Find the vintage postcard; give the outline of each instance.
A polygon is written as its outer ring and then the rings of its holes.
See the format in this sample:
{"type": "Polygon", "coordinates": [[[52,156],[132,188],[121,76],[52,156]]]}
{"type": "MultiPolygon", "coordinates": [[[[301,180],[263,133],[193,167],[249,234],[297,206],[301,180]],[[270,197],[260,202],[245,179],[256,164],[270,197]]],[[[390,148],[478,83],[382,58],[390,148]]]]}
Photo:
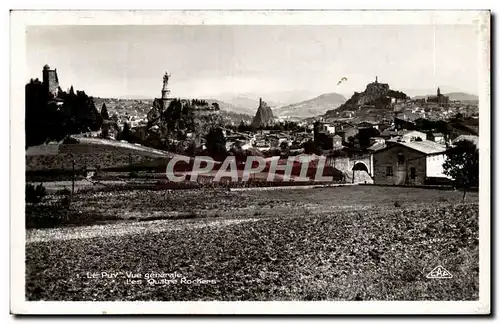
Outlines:
{"type": "Polygon", "coordinates": [[[17,314],[490,314],[490,11],[288,11],[11,11],[11,312],[17,314]]]}

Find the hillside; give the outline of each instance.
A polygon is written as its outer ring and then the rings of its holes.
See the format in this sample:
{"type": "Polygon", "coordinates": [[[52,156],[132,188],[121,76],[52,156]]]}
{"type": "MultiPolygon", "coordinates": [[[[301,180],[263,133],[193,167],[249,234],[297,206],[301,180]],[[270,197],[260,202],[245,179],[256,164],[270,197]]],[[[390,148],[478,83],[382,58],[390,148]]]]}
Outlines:
{"type": "Polygon", "coordinates": [[[327,93],[311,99],[297,103],[277,108],[273,111],[279,116],[284,117],[295,117],[306,118],[320,115],[324,114],[327,110],[333,110],[337,108],[344,103],[345,103],[346,99],[343,95],[336,93],[327,93]]]}
{"type": "Polygon", "coordinates": [[[251,117],[255,112],[256,107],[258,107],[258,101],[256,102],[254,106],[250,106],[246,108],[239,106],[235,106],[234,104],[224,101],[216,99],[202,99],[206,101],[211,105],[213,103],[217,103],[219,106],[220,110],[236,114],[242,114],[251,117]]]}
{"type": "MultiPolygon", "coordinates": [[[[224,97],[220,100],[227,105],[227,108],[222,110],[230,111],[235,113],[251,115],[254,116],[255,112],[259,105],[259,101],[258,97],[253,97],[241,96],[237,96],[233,97],[224,97]]],[[[274,107],[279,105],[271,101],[267,101],[267,103],[270,107],[274,107]]]]}
{"type": "MultiPolygon", "coordinates": [[[[129,99],[107,98],[94,98],[96,106],[100,111],[103,103],[106,104],[109,114],[112,115],[117,114],[118,116],[122,116],[126,114],[141,117],[145,117],[151,109],[153,105],[153,99],[129,99]]],[[[249,109],[243,109],[239,107],[236,107],[226,102],[215,99],[202,99],[208,102],[208,104],[217,103],[221,111],[222,115],[226,117],[234,123],[237,124],[243,120],[250,123],[255,112],[255,108],[249,109]]],[[[255,106],[256,108],[258,105],[258,101],[255,106]]]]}
{"type": "MultiPolygon", "coordinates": [[[[218,96],[214,96],[225,102],[229,103],[234,106],[245,108],[250,108],[259,106],[259,97],[262,95],[267,97],[267,94],[251,93],[241,93],[239,94],[222,94],[218,96]]],[[[267,104],[272,107],[280,105],[280,103],[275,100],[267,100],[267,104]]]]}
{"type": "Polygon", "coordinates": [[[356,92],[346,102],[336,109],[329,110],[325,113],[325,117],[330,117],[339,116],[348,112],[358,115],[361,114],[377,114],[386,111],[392,110],[391,102],[394,100],[403,100],[408,97],[405,93],[398,91],[392,90],[387,83],[379,83],[376,79],[376,81],[368,84],[363,92],[356,92]]]}
{"type": "Polygon", "coordinates": [[[56,170],[69,170],[72,168],[71,157],[72,155],[75,162],[75,168],[79,170],[90,167],[103,169],[110,168],[123,167],[157,158],[168,159],[175,155],[169,152],[159,150],[135,144],[104,139],[78,137],[80,144],[53,144],[30,147],[26,152],[26,171],[56,170]]]}
{"type": "Polygon", "coordinates": [[[445,94],[445,96],[449,96],[449,99],[453,101],[457,100],[462,101],[478,101],[479,99],[480,98],[476,95],[471,94],[463,92],[451,92],[453,93],[449,93],[445,94]]]}
{"type": "Polygon", "coordinates": [[[241,120],[248,124],[252,123],[253,117],[251,116],[246,114],[242,114],[230,111],[225,110],[221,110],[221,112],[220,112],[222,116],[230,121],[235,125],[236,125],[240,124],[241,120]]]}

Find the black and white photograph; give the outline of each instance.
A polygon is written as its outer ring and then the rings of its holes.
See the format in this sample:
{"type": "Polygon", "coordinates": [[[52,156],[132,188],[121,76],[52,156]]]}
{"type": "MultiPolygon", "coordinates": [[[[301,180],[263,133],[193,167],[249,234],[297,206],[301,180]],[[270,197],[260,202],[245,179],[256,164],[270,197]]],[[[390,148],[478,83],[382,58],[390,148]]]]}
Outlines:
{"type": "Polygon", "coordinates": [[[12,197],[11,216],[11,312],[22,314],[130,313],[209,314],[377,313],[390,314],[489,314],[490,302],[490,11],[289,11],[11,11],[11,183],[12,197]]]}

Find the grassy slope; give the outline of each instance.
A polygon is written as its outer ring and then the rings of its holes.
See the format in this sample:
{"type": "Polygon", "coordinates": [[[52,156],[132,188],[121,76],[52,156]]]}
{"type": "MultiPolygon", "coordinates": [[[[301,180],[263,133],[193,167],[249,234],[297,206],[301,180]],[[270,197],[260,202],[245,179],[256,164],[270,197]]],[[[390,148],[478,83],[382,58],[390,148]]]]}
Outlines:
{"type": "MultiPolygon", "coordinates": [[[[257,219],[241,223],[207,226],[193,226],[188,224],[205,224],[230,218],[231,212],[220,219],[153,221],[149,230],[114,235],[112,226],[100,226],[101,236],[68,240],[31,243],[27,245],[27,298],[31,300],[197,300],[321,300],[325,299],[344,300],[409,300],[429,299],[442,300],[478,299],[478,217],[477,196],[472,195],[468,205],[455,204],[451,206],[445,199],[457,201],[460,193],[419,189],[360,187],[244,193],[220,199],[217,209],[222,210],[240,200],[243,209],[253,202],[256,211],[267,211],[257,219]],[[131,271],[135,273],[162,272],[177,272],[188,278],[215,279],[217,284],[190,285],[180,284],[150,286],[144,281],[137,285],[126,285],[124,276],[114,279],[85,279],[86,272],[102,272],[131,271]],[[442,265],[454,275],[453,279],[433,280],[424,277],[437,265],[442,265]],[[292,201],[298,203],[287,210],[278,209],[292,201]],[[400,201],[404,208],[393,208],[394,200],[400,201]],[[167,222],[172,229],[161,229],[167,222]],[[363,210],[355,204],[363,204],[363,210]]],[[[205,205],[213,209],[208,200],[199,195],[197,201],[188,196],[177,196],[178,209],[201,209],[205,205]]],[[[158,204],[159,199],[138,198],[133,204],[143,204],[145,213],[153,209],[165,209],[175,204],[173,200],[164,205],[158,204]]],[[[119,213],[122,207],[105,205],[119,213]]],[[[247,211],[247,219],[255,216],[247,211]]],[[[92,227],[81,230],[93,231],[92,227]]]]}
{"type": "Polygon", "coordinates": [[[46,150],[44,146],[30,148],[26,154],[26,167],[27,171],[55,170],[72,170],[72,160],[71,155],[74,155],[75,164],[75,168],[79,170],[85,167],[99,167],[103,169],[114,167],[121,167],[126,168],[130,167],[130,162],[133,165],[147,163],[154,160],[167,160],[176,155],[172,153],[134,144],[104,139],[94,138],[84,138],[82,137],[79,144],[69,144],[51,145],[51,147],[57,146],[57,149],[46,150]]]}

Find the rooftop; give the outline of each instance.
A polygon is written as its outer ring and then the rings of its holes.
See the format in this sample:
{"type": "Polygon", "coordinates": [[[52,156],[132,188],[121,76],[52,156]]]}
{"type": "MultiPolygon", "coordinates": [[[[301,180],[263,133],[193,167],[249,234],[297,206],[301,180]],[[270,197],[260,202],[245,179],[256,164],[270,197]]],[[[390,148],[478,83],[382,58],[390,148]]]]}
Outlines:
{"type": "Polygon", "coordinates": [[[441,153],[446,151],[446,146],[429,140],[423,140],[421,141],[397,142],[396,143],[426,154],[432,154],[441,153]]]}
{"type": "Polygon", "coordinates": [[[382,142],[377,142],[375,143],[366,149],[368,149],[370,151],[377,151],[385,148],[386,146],[386,144],[382,142]]]}
{"type": "Polygon", "coordinates": [[[477,148],[478,146],[479,148],[479,136],[473,135],[461,135],[459,136],[453,140],[453,142],[454,144],[460,141],[467,140],[465,141],[469,141],[475,144],[477,148]]]}
{"type": "Polygon", "coordinates": [[[400,130],[386,129],[381,134],[381,136],[404,136],[415,132],[423,134],[423,132],[416,130],[400,130]]]}

